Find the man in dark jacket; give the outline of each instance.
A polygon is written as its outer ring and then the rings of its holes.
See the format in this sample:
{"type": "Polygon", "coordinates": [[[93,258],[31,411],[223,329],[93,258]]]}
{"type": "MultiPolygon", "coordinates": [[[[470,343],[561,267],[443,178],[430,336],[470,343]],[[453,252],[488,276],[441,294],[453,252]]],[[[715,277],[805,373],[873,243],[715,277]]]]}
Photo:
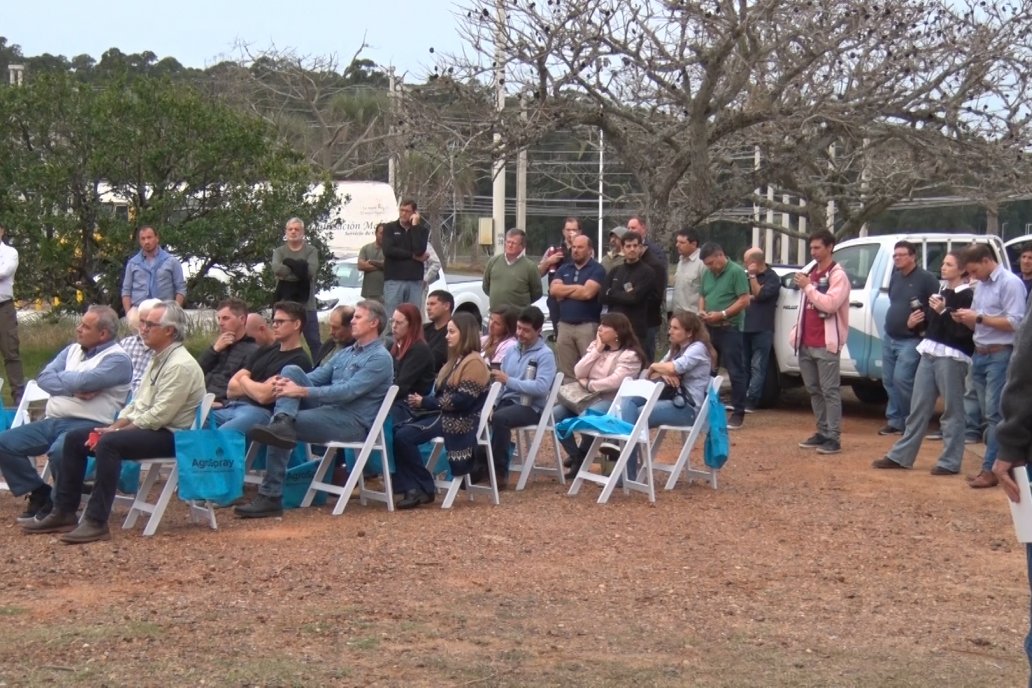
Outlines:
{"type": "Polygon", "coordinates": [[[644,248],[641,236],[635,232],[628,230],[622,241],[625,263],[617,266],[607,275],[606,284],[602,294],[603,303],[609,306],[610,311],[626,315],[640,341],[644,342],[647,335],[648,325],[648,315],[647,306],[653,302],[657,281],[654,270],[640,260],[644,248]]]}
{"type": "Polygon", "coordinates": [[[665,307],[665,298],[669,280],[669,265],[667,255],[663,248],[649,237],[648,228],[643,218],[639,215],[633,215],[627,222],[627,230],[637,232],[642,238],[643,249],[640,260],[651,267],[657,279],[655,295],[648,305],[647,320],[648,324],[647,337],[641,341],[644,350],[650,361],[654,360],[658,336],[662,325],[662,318],[665,307]]]}
{"type": "Polygon", "coordinates": [[[399,219],[384,226],[382,245],[384,258],[384,294],[387,317],[391,316],[398,305],[406,302],[421,306],[425,263],[429,256],[428,251],[430,228],[422,219],[417,211],[417,205],[414,200],[406,199],[399,206],[399,219]]]}
{"type": "Polygon", "coordinates": [[[250,356],[258,350],[258,345],[252,337],[246,335],[246,324],[248,313],[247,305],[241,299],[231,298],[220,303],[217,312],[217,317],[220,333],[212,345],[201,352],[198,362],[204,373],[206,391],[215,394],[215,408],[220,408],[227,398],[227,387],[230,380],[244,365],[250,356]]]}

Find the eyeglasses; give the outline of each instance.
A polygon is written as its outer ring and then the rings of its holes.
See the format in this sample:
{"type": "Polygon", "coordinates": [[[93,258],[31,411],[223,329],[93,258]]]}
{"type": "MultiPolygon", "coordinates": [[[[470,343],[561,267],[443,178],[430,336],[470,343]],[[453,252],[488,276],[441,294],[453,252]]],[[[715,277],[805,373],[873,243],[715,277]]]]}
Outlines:
{"type": "Polygon", "coordinates": [[[141,329],[149,329],[164,326],[161,322],[150,321],[146,320],[141,320],[139,324],[141,329]]]}
{"type": "Polygon", "coordinates": [[[286,323],[297,322],[297,319],[274,319],[270,322],[273,327],[277,327],[286,323]]]}

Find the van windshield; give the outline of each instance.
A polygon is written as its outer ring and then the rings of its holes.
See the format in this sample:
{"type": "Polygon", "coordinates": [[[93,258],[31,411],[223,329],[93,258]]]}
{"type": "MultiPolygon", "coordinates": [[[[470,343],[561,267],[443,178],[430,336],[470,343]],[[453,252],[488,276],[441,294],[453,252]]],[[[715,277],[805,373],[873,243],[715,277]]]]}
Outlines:
{"type": "Polygon", "coordinates": [[[345,262],[343,263],[337,263],[333,266],[334,280],[334,284],[339,287],[350,288],[357,288],[361,287],[362,281],[362,273],[358,269],[356,263],[345,262]]]}

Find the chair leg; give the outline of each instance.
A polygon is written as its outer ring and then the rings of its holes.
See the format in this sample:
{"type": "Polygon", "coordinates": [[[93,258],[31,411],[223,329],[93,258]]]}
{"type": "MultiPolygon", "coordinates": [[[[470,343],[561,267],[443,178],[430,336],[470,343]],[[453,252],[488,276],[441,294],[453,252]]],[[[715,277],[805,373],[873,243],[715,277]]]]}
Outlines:
{"type": "Polygon", "coordinates": [[[178,466],[174,466],[165,484],[150,516],[144,528],[143,535],[150,536],[154,534],[171,499],[172,495],[176,492],[178,484],[178,466]]]}

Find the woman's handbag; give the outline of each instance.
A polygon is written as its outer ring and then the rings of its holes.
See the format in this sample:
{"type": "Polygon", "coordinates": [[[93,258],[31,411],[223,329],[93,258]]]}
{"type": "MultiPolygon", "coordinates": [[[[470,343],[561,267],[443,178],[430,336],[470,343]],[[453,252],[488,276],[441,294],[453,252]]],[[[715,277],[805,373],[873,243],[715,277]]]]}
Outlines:
{"type": "Polygon", "coordinates": [[[573,381],[561,385],[558,394],[558,401],[568,410],[578,415],[582,413],[596,401],[601,397],[600,392],[591,392],[578,381],[573,381]]]}

